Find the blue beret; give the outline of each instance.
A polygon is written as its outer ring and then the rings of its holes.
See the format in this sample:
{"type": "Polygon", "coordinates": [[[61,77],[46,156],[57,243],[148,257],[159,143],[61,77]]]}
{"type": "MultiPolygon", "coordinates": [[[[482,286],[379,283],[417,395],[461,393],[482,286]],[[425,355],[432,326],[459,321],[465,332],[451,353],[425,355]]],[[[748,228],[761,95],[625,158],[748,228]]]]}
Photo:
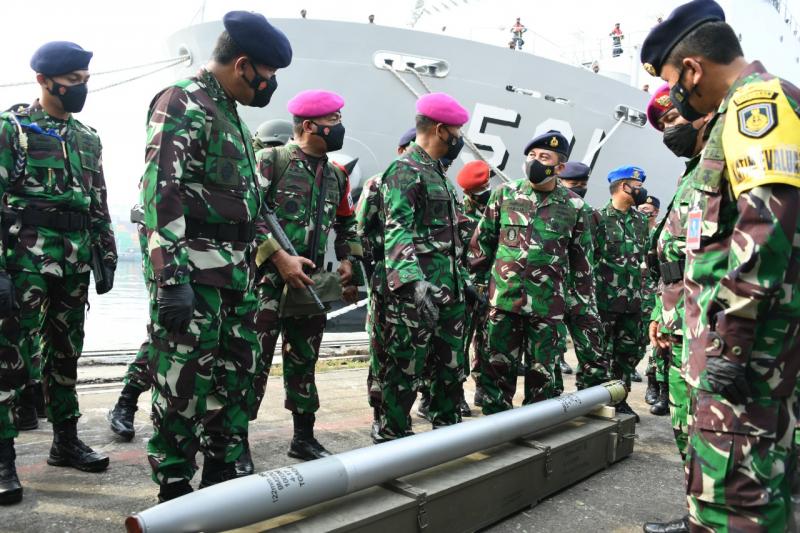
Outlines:
{"type": "Polygon", "coordinates": [[[55,76],[64,74],[79,70],[86,70],[94,53],[85,50],[77,44],[66,41],[53,41],[42,45],[33,55],[30,61],[30,66],[35,72],[43,74],[47,76],[55,76]]]}
{"type": "Polygon", "coordinates": [[[684,39],[689,33],[704,23],[718,21],[725,21],[725,14],[719,4],[713,0],[692,0],[692,1],[677,7],[664,21],[653,28],[643,42],[640,56],[644,69],[652,76],[660,76],[661,70],[670,53],[680,41],[684,39]]]}
{"type": "Polygon", "coordinates": [[[643,168],[632,166],[621,166],[610,171],[608,175],[608,182],[613,183],[620,180],[633,179],[642,182],[646,181],[646,174],[643,168]]]}
{"type": "Polygon", "coordinates": [[[660,208],[660,200],[656,197],[648,195],[645,200],[645,203],[651,205],[657,209],[660,208]]]}
{"type": "Polygon", "coordinates": [[[285,68],[291,63],[292,55],[292,50],[289,40],[283,32],[270,24],[264,16],[258,13],[243,11],[232,11],[225,14],[223,18],[224,27],[232,39],[241,50],[256,63],[276,68],[285,68]]]}
{"type": "Polygon", "coordinates": [[[398,142],[398,147],[404,147],[406,146],[416,139],[416,128],[412,127],[403,134],[400,138],[398,142]]]}
{"type": "Polygon", "coordinates": [[[567,162],[563,171],[559,175],[560,178],[575,180],[588,180],[591,170],[587,165],[579,162],[567,162]]]}
{"type": "Polygon", "coordinates": [[[559,132],[555,130],[549,130],[549,131],[530,140],[527,144],[524,150],[524,155],[528,154],[532,148],[541,148],[545,149],[568,156],[569,145],[567,139],[559,132]]]}

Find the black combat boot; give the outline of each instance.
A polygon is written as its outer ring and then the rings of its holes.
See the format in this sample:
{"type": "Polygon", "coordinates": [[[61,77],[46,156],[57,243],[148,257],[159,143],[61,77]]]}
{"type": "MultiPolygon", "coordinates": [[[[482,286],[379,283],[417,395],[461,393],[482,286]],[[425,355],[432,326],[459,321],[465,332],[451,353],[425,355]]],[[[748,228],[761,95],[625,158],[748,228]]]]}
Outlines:
{"type": "Polygon", "coordinates": [[[475,391],[473,404],[477,407],[482,407],[484,402],[485,395],[483,390],[480,385],[476,385],[476,389],[475,391]]]}
{"type": "Polygon", "coordinates": [[[16,472],[15,463],[16,458],[13,439],[0,439],[0,505],[6,505],[18,503],[22,500],[23,490],[16,472]]]}
{"type": "Polygon", "coordinates": [[[114,407],[108,414],[108,418],[111,430],[125,441],[131,441],[135,435],[134,422],[135,413],[138,409],[137,404],[139,395],[144,391],[128,383],[122,390],[118,400],[114,407]]]}
{"type": "Polygon", "coordinates": [[[193,492],[193,490],[188,480],[182,480],[176,482],[160,485],[158,496],[158,502],[161,503],[168,501],[193,492]]]}
{"type": "Polygon", "coordinates": [[[645,394],[645,401],[648,405],[652,405],[657,402],[658,396],[658,384],[653,374],[647,374],[647,388],[645,394]]]}
{"type": "Polygon", "coordinates": [[[632,409],[626,401],[622,401],[615,406],[617,413],[633,415],[635,418],[635,422],[638,423],[640,422],[640,418],[638,414],[632,409]]]}
{"type": "Polygon", "coordinates": [[[54,437],[47,463],[53,466],[69,466],[85,472],[99,472],[104,470],[109,466],[109,457],[96,452],[80,440],[77,435],[77,417],[53,425],[54,437]]]}
{"type": "Polygon", "coordinates": [[[34,430],[38,428],[38,419],[35,401],[35,392],[34,388],[35,384],[29,384],[22,391],[19,398],[19,406],[17,422],[17,429],[23,431],[34,430]]]}
{"type": "Polygon", "coordinates": [[[472,417],[472,413],[469,404],[466,402],[464,392],[462,388],[458,405],[458,409],[462,417],[472,417]]]}
{"type": "Polygon", "coordinates": [[[559,360],[559,364],[561,372],[566,375],[570,375],[574,372],[570,365],[566,363],[565,358],[564,360],[563,355],[559,360]]]}
{"type": "Polygon", "coordinates": [[[33,391],[34,404],[38,418],[43,419],[47,419],[46,411],[46,407],[45,396],[42,382],[35,382],[30,385],[33,391]]]}
{"type": "Polygon", "coordinates": [[[431,421],[430,414],[430,403],[431,399],[429,390],[421,390],[420,393],[420,398],[418,407],[416,415],[426,420],[431,421]]]}
{"type": "Polygon", "coordinates": [[[254,465],[247,436],[244,437],[243,444],[243,450],[239,458],[234,463],[235,467],[236,477],[243,477],[251,475],[254,473],[254,465]]]}
{"type": "Polygon", "coordinates": [[[208,457],[205,457],[200,484],[197,488],[202,489],[226,481],[237,478],[235,463],[229,463],[208,457]]]}
{"type": "Polygon", "coordinates": [[[643,529],[645,533],[689,533],[689,519],[687,514],[683,517],[669,522],[649,522],[644,524],[643,529]]]}
{"type": "Polygon", "coordinates": [[[657,416],[664,416],[670,414],[669,404],[668,383],[658,383],[659,391],[657,400],[650,409],[650,413],[657,416]]]}
{"type": "Polygon", "coordinates": [[[294,458],[304,460],[313,460],[329,456],[332,454],[322,446],[314,437],[313,430],[315,419],[315,415],[311,413],[297,414],[293,413],[294,433],[288,452],[288,456],[294,458]]]}
{"type": "Polygon", "coordinates": [[[642,377],[639,373],[635,368],[631,375],[631,380],[635,382],[641,382],[643,381],[642,377]]]}

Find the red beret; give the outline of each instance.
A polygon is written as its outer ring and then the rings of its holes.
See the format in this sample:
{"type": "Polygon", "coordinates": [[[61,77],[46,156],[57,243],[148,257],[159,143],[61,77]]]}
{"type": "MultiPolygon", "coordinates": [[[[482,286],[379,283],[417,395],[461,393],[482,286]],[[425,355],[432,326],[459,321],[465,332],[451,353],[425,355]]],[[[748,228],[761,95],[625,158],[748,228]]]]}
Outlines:
{"type": "Polygon", "coordinates": [[[469,190],[484,186],[489,182],[490,174],[490,168],[488,164],[481,160],[474,160],[465,164],[459,172],[456,179],[459,186],[464,190],[469,190]]]}
{"type": "Polygon", "coordinates": [[[673,107],[670,97],[670,89],[669,84],[664,84],[653,94],[647,107],[647,116],[650,123],[653,127],[662,132],[663,128],[659,125],[658,120],[668,111],[673,107]]]}
{"type": "Polygon", "coordinates": [[[461,126],[469,120],[469,114],[454,98],[445,93],[430,93],[420,97],[417,101],[416,106],[416,110],[417,114],[422,115],[431,119],[438,123],[454,126],[461,126]]]}
{"type": "Polygon", "coordinates": [[[342,97],[335,93],[329,91],[319,90],[307,90],[299,93],[290,100],[287,105],[288,111],[294,116],[307,118],[322,117],[338,111],[344,106],[344,101],[342,97]]]}

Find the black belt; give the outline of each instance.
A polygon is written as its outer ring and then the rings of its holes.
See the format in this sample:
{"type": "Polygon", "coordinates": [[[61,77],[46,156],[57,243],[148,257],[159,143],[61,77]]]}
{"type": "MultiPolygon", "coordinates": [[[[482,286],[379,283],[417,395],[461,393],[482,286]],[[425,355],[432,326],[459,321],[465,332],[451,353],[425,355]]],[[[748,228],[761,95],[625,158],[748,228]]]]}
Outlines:
{"type": "Polygon", "coordinates": [[[678,281],[682,281],[684,276],[684,261],[672,261],[670,262],[661,262],[659,265],[659,269],[662,281],[666,284],[674,283],[678,281]]]}
{"type": "Polygon", "coordinates": [[[254,240],[255,236],[255,227],[253,223],[226,224],[222,223],[218,224],[202,222],[194,219],[186,218],[186,236],[189,238],[205,238],[213,240],[228,242],[250,242],[254,240]]]}
{"type": "Polygon", "coordinates": [[[9,209],[4,209],[3,214],[9,216],[12,225],[17,224],[49,228],[60,231],[77,231],[90,229],[91,221],[89,214],[70,211],[44,211],[34,208],[28,207],[21,210],[9,209]]]}

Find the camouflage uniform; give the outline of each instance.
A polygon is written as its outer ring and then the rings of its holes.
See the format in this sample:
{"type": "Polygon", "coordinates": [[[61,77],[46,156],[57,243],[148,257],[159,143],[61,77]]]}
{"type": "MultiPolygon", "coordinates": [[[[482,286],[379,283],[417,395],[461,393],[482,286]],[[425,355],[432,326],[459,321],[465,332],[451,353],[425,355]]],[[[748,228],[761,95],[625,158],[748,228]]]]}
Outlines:
{"type": "Polygon", "coordinates": [[[632,207],[625,212],[617,211],[610,201],[599,212],[600,221],[597,227],[597,277],[598,285],[597,302],[605,332],[605,359],[610,377],[623,380],[630,390],[631,375],[641,358],[642,330],[642,270],[644,266],[648,232],[646,218],[632,207]]]}
{"type": "Polygon", "coordinates": [[[384,297],[386,364],[380,375],[382,391],[379,435],[386,440],[406,436],[408,429],[408,416],[427,361],[436,379],[431,384],[430,417],[434,426],[454,424],[462,420],[457,408],[465,375],[464,355],[465,313],[463,287],[468,280],[460,260],[462,248],[457,226],[457,203],[455,193],[439,162],[432,159],[419,145],[412,143],[406,153],[394,160],[383,174],[381,188],[387,292],[384,297]],[[415,282],[425,280],[441,289],[441,298],[436,302],[439,308],[439,320],[434,330],[422,324],[413,298],[404,291],[415,282]]]}
{"type": "MultiPolygon", "coordinates": [[[[516,180],[493,191],[484,215],[470,244],[470,266],[479,281],[488,281],[489,305],[486,332],[487,343],[480,378],[485,394],[483,413],[490,414],[511,408],[517,380],[517,369],[525,353],[529,353],[531,364],[525,375],[525,404],[556,396],[554,368],[559,352],[559,325],[568,311],[586,331],[597,332],[601,330],[596,306],[592,270],[592,247],[583,200],[559,184],[552,192],[536,192],[529,180],[516,180]],[[574,305],[568,309],[566,299],[573,287],[574,305]]],[[[593,334],[594,352],[600,352],[600,338],[593,334]]]]}
{"type": "Polygon", "coordinates": [[[800,357],[800,266],[800,173],[797,165],[800,149],[800,89],[767,73],[758,61],[745,68],[718,108],[699,166],[691,181],[692,193],[687,234],[685,288],[686,303],[684,333],[689,350],[683,369],[693,395],[687,473],[687,491],[692,529],[708,531],[785,531],[792,511],[786,470],[791,454],[795,416],[793,408],[800,357]],[[750,391],[746,404],[737,404],[712,391],[706,363],[716,356],[743,366],[750,391]]]}
{"type": "MultiPolygon", "coordinates": [[[[474,353],[471,366],[469,356],[470,346],[465,346],[465,363],[467,373],[471,375],[477,385],[479,381],[481,360],[481,351],[485,342],[485,336],[486,314],[477,315],[475,309],[468,306],[466,316],[466,331],[472,331],[472,343],[471,347],[474,353]]],[[[463,260],[466,268],[468,264],[468,245],[485,211],[485,207],[469,196],[465,194],[461,208],[461,216],[459,220],[459,231],[464,248],[463,260]]],[[[471,281],[478,291],[485,293],[487,286],[478,284],[474,275],[470,275],[471,281]]]]}
{"type": "Polygon", "coordinates": [[[106,190],[101,159],[101,142],[96,132],[71,116],[65,121],[51,118],[37,101],[27,109],[17,111],[15,115],[27,137],[27,150],[19,144],[20,132],[8,112],[0,116],[0,193],[3,197],[3,239],[0,269],[10,273],[20,308],[15,315],[0,321],[0,439],[14,438],[16,434],[14,404],[22,389],[37,372],[33,367],[42,340],[49,348],[42,365],[47,417],[54,425],[80,416],[76,390],[77,360],[82,350],[92,245],[99,245],[104,252],[103,261],[115,267],[117,259],[113,233],[106,200],[106,190]],[[27,158],[22,174],[16,177],[15,165],[24,154],[27,158]]]}
{"type": "MultiPolygon", "coordinates": [[[[646,375],[655,379],[659,383],[665,383],[668,363],[667,359],[659,348],[655,346],[650,346],[649,333],[649,327],[650,319],[656,306],[659,282],[657,274],[647,265],[642,270],[642,312],[641,357],[647,356],[646,375]]],[[[649,231],[648,238],[648,251],[658,226],[649,231]]]]}
{"type": "MultiPolygon", "coordinates": [[[[352,205],[348,180],[344,172],[323,157],[316,168],[297,145],[290,143],[286,146],[262,150],[257,153],[258,171],[267,192],[265,201],[274,209],[284,231],[299,255],[309,258],[313,255],[310,249],[312,234],[319,229],[317,264],[323,264],[330,228],[336,232],[334,246],[337,260],[362,255],[354,214],[341,215],[342,206],[352,205]],[[321,180],[325,180],[325,204],[319,225],[314,220],[322,187],[321,180]],[[279,151],[286,153],[286,164],[281,168],[279,151]]],[[[254,419],[265,393],[268,376],[278,336],[282,335],[283,380],[286,393],[285,408],[296,414],[315,413],[320,406],[315,381],[315,367],[326,322],[325,312],[307,316],[281,317],[279,307],[285,284],[274,265],[267,260],[264,275],[258,282],[259,307],[256,323],[262,354],[256,373],[255,395],[250,398],[250,416],[254,419]]],[[[258,252],[266,257],[278,250],[278,244],[269,236],[258,252]]],[[[353,261],[354,277],[359,272],[358,265],[353,261]]]]}
{"type": "Polygon", "coordinates": [[[679,183],[677,190],[665,216],[664,225],[656,238],[661,281],[655,307],[650,319],[661,324],[661,333],[671,341],[668,370],[669,397],[671,421],[677,446],[681,456],[685,459],[688,440],[689,391],[681,370],[686,359],[683,340],[684,290],[683,271],[685,267],[686,248],[686,231],[692,193],[691,183],[700,159],[699,155],[687,162],[685,173],[679,183]]]}
{"type": "Polygon", "coordinates": [[[141,185],[149,256],[155,282],[151,287],[151,335],[150,360],[153,383],[153,409],[154,433],[147,446],[154,481],[163,484],[191,479],[196,469],[194,459],[202,438],[207,459],[233,464],[240,457],[249,424],[245,396],[251,385],[259,350],[254,327],[257,304],[251,268],[256,218],[261,207],[261,189],[248,129],[238,116],[236,105],[211,73],[203,69],[194,77],[180,81],[159,93],[151,103],[148,118],[146,166],[141,185]],[[195,308],[187,333],[169,334],[158,321],[157,287],[189,283],[195,294],[195,308]]]}
{"type": "MultiPolygon", "coordinates": [[[[152,324],[148,324],[148,337],[142,344],[136,354],[134,359],[129,365],[124,376],[123,381],[124,385],[130,385],[135,387],[141,391],[149,390],[152,381],[150,377],[148,361],[150,350],[150,345],[149,332],[152,328],[152,324]]],[[[147,234],[144,226],[137,223],[137,231],[142,254],[142,267],[144,280],[148,295],[151,291],[151,286],[153,282],[153,276],[152,269],[149,263],[149,257],[147,251],[147,234]]]]}

